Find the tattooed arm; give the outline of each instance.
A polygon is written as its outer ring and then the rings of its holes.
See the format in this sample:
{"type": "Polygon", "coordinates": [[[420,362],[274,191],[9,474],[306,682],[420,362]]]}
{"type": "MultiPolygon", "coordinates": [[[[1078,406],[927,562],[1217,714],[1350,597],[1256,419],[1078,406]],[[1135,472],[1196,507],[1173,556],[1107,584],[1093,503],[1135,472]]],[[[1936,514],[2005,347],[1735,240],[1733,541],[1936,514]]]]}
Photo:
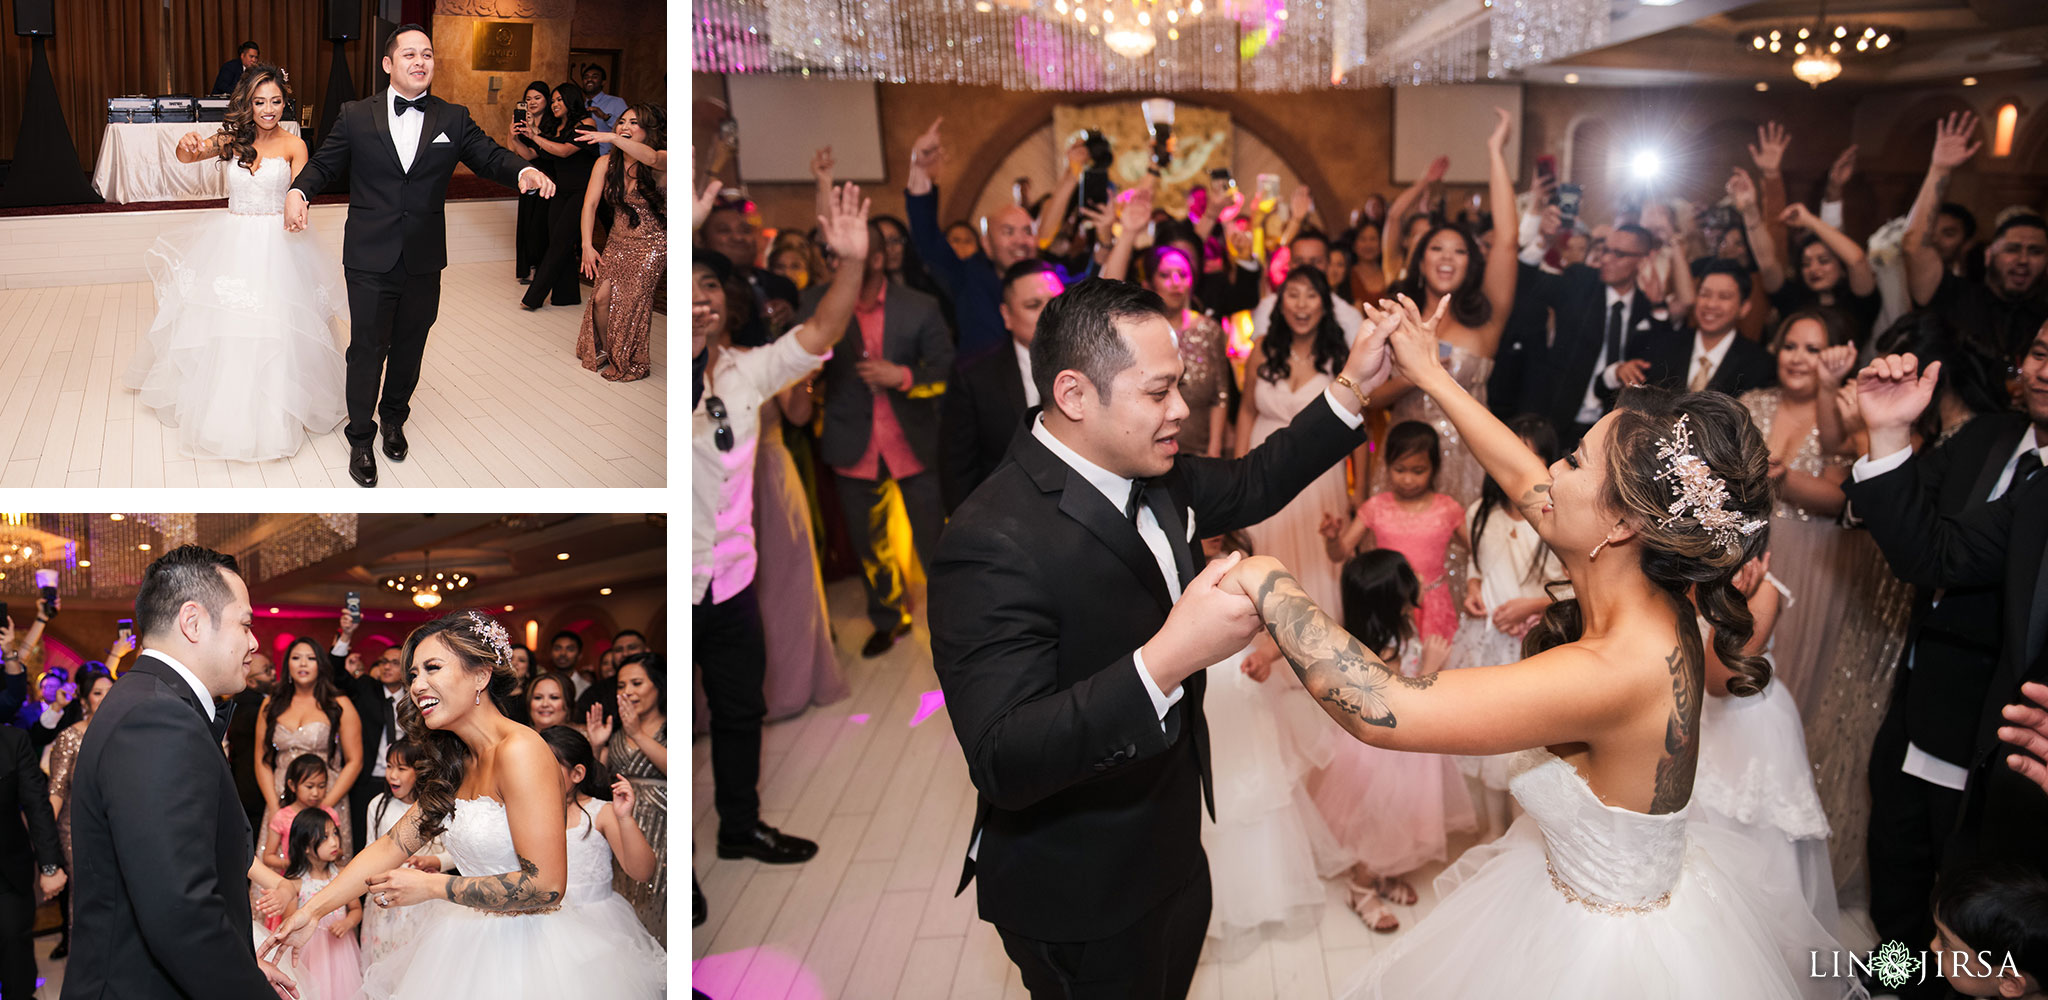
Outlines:
{"type": "Polygon", "coordinates": [[[437,876],[447,880],[443,890],[446,899],[476,909],[497,912],[540,912],[559,907],[566,882],[566,838],[562,816],[563,808],[554,756],[537,734],[524,728],[499,746],[496,767],[498,794],[502,798],[519,867],[516,871],[460,877],[437,876]]]}
{"type": "Polygon", "coordinates": [[[1253,598],[1270,634],[1304,686],[1330,716],[1360,741],[1389,749],[1474,755],[1499,753],[1563,743],[1594,742],[1629,721],[1661,692],[1641,682],[1638,675],[1611,671],[1594,655],[1566,645],[1513,665],[1448,671],[1410,679],[1393,670],[1311,601],[1292,575],[1269,556],[1244,560],[1225,580],[1223,588],[1240,587],[1253,598]]]}

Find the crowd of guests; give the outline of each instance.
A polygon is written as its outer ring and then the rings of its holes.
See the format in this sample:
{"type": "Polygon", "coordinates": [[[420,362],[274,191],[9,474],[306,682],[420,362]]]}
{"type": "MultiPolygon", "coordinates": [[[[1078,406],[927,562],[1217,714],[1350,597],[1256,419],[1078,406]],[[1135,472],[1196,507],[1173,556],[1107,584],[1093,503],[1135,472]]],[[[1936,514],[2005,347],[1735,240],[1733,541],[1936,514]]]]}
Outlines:
{"type": "Polygon", "coordinates": [[[560,194],[549,200],[532,193],[520,196],[515,238],[515,277],[528,288],[521,299],[522,309],[583,306],[581,281],[594,282],[578,336],[576,355],[585,368],[613,381],[634,381],[648,376],[650,320],[666,276],[666,116],[662,104],[648,102],[631,103],[606,91],[607,70],[592,63],[575,82],[530,81],[516,107],[506,146],[554,180],[560,194]]]}
{"type": "MultiPolygon", "coordinates": [[[[1579,462],[1580,438],[1634,385],[1736,397],[1768,445],[1776,498],[1768,551],[1736,578],[1775,676],[1762,694],[1712,685],[1696,798],[1704,818],[1752,835],[1770,876],[1792,883],[1833,931],[1839,887],[1866,901],[1879,938],[1926,948],[1942,912],[2048,916],[2047,881],[1980,863],[2047,870],[2048,787],[2042,727],[2047,678],[2042,455],[2048,442],[2048,221],[2030,204],[1978,214],[1946,198],[1948,180],[1977,154],[1978,123],[1966,114],[1941,121],[1925,182],[1911,206],[1856,205],[1856,149],[1837,155],[1812,206],[1788,199],[1783,163],[1795,136],[1771,122],[1711,202],[1586,189],[1584,205],[1612,201],[1611,223],[1587,225],[1544,173],[1518,194],[1503,154],[1516,123],[1503,111],[1490,142],[1486,208],[1448,209],[1440,158],[1412,188],[1325,215],[1305,191],[1260,202],[1220,176],[1190,193],[1186,217],[1153,207],[1153,180],[1098,205],[1072,206],[1088,157],[1078,144],[1053,195],[943,224],[933,173],[945,151],[937,122],[907,152],[904,220],[869,213],[852,185],[835,187],[830,149],[814,157],[820,230],[797,218],[773,233],[748,199],[711,180],[696,203],[692,277],[695,616],[719,802],[721,856],[798,863],[816,846],[758,822],[759,728],[779,692],[823,704],[845,692],[824,617],[821,568],[858,560],[872,629],[860,654],[879,657],[910,632],[910,565],[929,561],[947,516],[997,468],[1041,399],[1031,348],[1041,309],[1079,281],[1140,282],[1163,300],[1181,352],[1179,453],[1240,457],[1334,386],[1365,311],[1403,295],[1428,315],[1440,308],[1443,366],[1550,462],[1579,462]],[[893,510],[906,514],[911,551],[890,546],[893,510]],[[1844,220],[1905,211],[1869,233],[1844,220]]],[[[1211,932],[1227,950],[1320,909],[1322,879],[1342,878],[1364,923],[1391,932],[1418,895],[1403,875],[1451,858],[1456,835],[1498,836],[1511,814],[1501,760],[1385,752],[1336,735],[1263,640],[1213,670],[1207,710],[1217,747],[1232,739],[1245,753],[1214,752],[1217,825],[1205,828],[1216,888],[1211,932]]],[[[1265,522],[1207,547],[1279,557],[1321,608],[1343,608],[1345,627],[1409,676],[1516,661],[1524,637],[1570,581],[1428,398],[1395,379],[1368,401],[1372,441],[1265,522]]],[[[2043,975],[2038,926],[2030,940],[2029,975],[2043,975]]]]}
{"type": "MultiPolygon", "coordinates": [[[[402,734],[397,711],[408,697],[401,645],[359,647],[352,641],[359,622],[345,611],[332,641],[293,638],[279,663],[260,651],[248,660],[245,690],[229,699],[222,742],[265,874],[252,868],[253,940],[260,943],[355,854],[390,831],[414,802],[414,765],[421,751],[402,734]]],[[[637,630],[624,629],[587,654],[582,634],[567,629],[554,635],[545,658],[522,646],[511,647],[517,689],[498,706],[504,715],[540,731],[575,782],[581,812],[613,847],[612,885],[646,933],[665,943],[667,812],[666,661],[637,630]]],[[[28,892],[1,892],[7,912],[0,915],[0,996],[31,995],[36,971],[30,936],[36,907],[54,899],[64,927],[50,957],[61,960],[69,953],[71,848],[70,793],[79,750],[97,707],[136,652],[136,638],[124,632],[101,659],[78,667],[44,666],[43,634],[60,603],[37,600],[35,620],[18,634],[11,619],[0,619],[0,714],[5,714],[0,750],[15,746],[34,780],[19,780],[21,820],[0,825],[0,863],[15,863],[9,845],[32,851],[42,880],[28,892]]],[[[433,917],[432,905],[387,908],[354,904],[322,921],[329,931],[295,960],[302,998],[356,997],[364,971],[433,917]]],[[[426,872],[453,872],[447,853],[429,849],[407,863],[426,872]]]]}

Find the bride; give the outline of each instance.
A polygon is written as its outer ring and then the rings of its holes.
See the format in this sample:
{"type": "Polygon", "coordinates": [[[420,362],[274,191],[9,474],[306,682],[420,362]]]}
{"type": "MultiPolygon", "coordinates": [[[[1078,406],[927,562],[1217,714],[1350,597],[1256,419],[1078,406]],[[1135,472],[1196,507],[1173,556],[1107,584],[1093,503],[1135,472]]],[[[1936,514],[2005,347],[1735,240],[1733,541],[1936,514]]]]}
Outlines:
{"type": "Polygon", "coordinates": [[[180,447],[189,456],[254,462],[289,457],[298,451],[308,432],[330,432],[344,417],[345,364],[331,322],[347,325],[348,309],[341,269],[310,233],[287,234],[279,223],[286,190],[310,157],[305,142],[279,127],[291,93],[280,69],[265,65],[247,72],[232,94],[224,123],[214,136],[190,132],[179,141],[178,159],[186,164],[227,161],[228,210],[159,237],[146,256],[159,305],[152,326],[139,340],[123,381],[167,427],[175,428],[180,447]]]}
{"type": "Polygon", "coordinates": [[[412,632],[403,649],[409,697],[398,705],[405,738],[427,749],[415,766],[417,801],[391,831],[368,847],[265,941],[258,954],[303,946],[317,930],[319,918],[369,891],[369,904],[388,908],[446,899],[408,941],[364,971],[363,996],[372,1000],[482,1000],[516,996],[651,998],[663,995],[666,974],[658,950],[624,937],[564,896],[572,891],[559,764],[540,734],[501,715],[499,705],[515,695],[509,637],[501,624],[474,610],[445,616],[412,632]],[[417,870],[404,864],[437,835],[462,876],[417,870]]]}
{"type": "Polygon", "coordinates": [[[1840,996],[1858,991],[1854,980],[1811,978],[1809,951],[1838,948],[1800,898],[1781,898],[1732,877],[1744,840],[1688,821],[1700,741],[1705,659],[1696,613],[1713,626],[1713,645],[1739,695],[1769,683],[1769,663],[1745,652],[1752,617],[1732,581],[1739,567],[1765,549],[1771,501],[1766,448],[1741,407],[1721,394],[1633,393],[1591,429],[1576,451],[1548,468],[1505,426],[1447,375],[1439,363],[1435,327],[1403,296],[1397,314],[1368,309],[1377,331],[1389,331],[1397,369],[1438,404],[1568,571],[1578,597],[1551,605],[1516,663],[1409,678],[1390,670],[1309,599],[1280,563],[1256,557],[1233,567],[1222,586],[1248,595],[1308,691],[1357,739],[1389,749],[1471,755],[1512,753],[1510,789],[1527,812],[1502,839],[1470,851],[1438,881],[1446,893],[1430,917],[1379,953],[1347,997],[1569,996],[1578,998],[1717,997],[1772,998],[1840,996]]]}

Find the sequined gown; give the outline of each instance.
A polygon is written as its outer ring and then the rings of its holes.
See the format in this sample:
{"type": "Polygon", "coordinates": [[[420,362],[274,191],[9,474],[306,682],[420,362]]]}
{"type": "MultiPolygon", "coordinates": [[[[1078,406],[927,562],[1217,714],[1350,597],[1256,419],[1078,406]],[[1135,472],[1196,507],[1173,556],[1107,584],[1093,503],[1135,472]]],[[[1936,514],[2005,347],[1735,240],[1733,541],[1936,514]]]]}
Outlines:
{"type": "Polygon", "coordinates": [[[1187,323],[1178,340],[1180,357],[1184,365],[1180,391],[1190,411],[1182,426],[1177,439],[1182,455],[1208,455],[1213,414],[1228,407],[1228,385],[1233,375],[1223,331],[1216,319],[1196,313],[1187,323]]]}
{"type": "Polygon", "coordinates": [[[84,725],[75,725],[66,728],[51,744],[48,794],[62,801],[56,817],[60,842],[67,872],[72,870],[72,835],[70,790],[78,753],[84,734],[84,725]]]}
{"type": "MultiPolygon", "coordinates": [[[[1834,834],[1828,845],[1837,885],[1849,884],[1863,865],[1869,809],[1867,776],[1868,752],[1886,709],[1910,611],[1912,588],[1895,578],[1868,532],[1839,528],[1833,518],[1809,514],[1781,500],[1771,522],[1772,575],[1780,577],[1793,598],[1782,611],[1774,636],[1774,667],[1802,716],[1817,791],[1834,834]]],[[[1762,389],[1741,397],[1760,431],[1768,438],[1778,410],[1779,389],[1762,389]]],[[[1822,457],[1817,430],[1811,431],[1788,465],[1795,470],[1818,476],[1828,463],[1847,464],[1848,460],[1822,457]]]]}
{"type": "MultiPolygon", "coordinates": [[[[634,819],[656,853],[658,868],[649,882],[635,882],[622,871],[615,869],[613,883],[615,890],[629,902],[647,930],[658,941],[665,943],[667,818],[666,777],[620,728],[611,738],[607,761],[615,772],[629,779],[635,792],[634,819]]],[[[655,736],[656,742],[667,745],[665,722],[655,736]]]]}
{"type": "MultiPolygon", "coordinates": [[[[1343,517],[1348,506],[1344,464],[1340,462],[1322,473],[1275,515],[1244,530],[1253,554],[1275,557],[1294,573],[1306,593],[1321,607],[1339,607],[1338,564],[1330,559],[1319,527],[1325,513],[1343,517]]],[[[1261,380],[1251,396],[1255,414],[1251,440],[1243,443],[1245,451],[1258,446],[1273,432],[1289,424],[1305,405],[1325,405],[1321,397],[1333,380],[1329,374],[1318,372],[1298,389],[1290,389],[1287,383],[1261,380]]],[[[1253,360],[1247,362],[1246,379],[1257,378],[1259,352],[1255,351],[1253,360]]]]}
{"type": "Polygon", "coordinates": [[[664,223],[656,218],[643,194],[629,182],[623,198],[638,222],[633,226],[624,207],[615,206],[614,223],[597,267],[597,290],[610,286],[605,326],[601,341],[594,321],[600,299],[595,293],[585,310],[577,343],[577,357],[585,369],[599,372],[609,381],[633,381],[647,377],[650,370],[650,331],[655,297],[666,277],[666,233],[664,223]]]}
{"type": "MultiPolygon", "coordinates": [[[[274,728],[273,745],[277,750],[273,771],[272,802],[282,801],[286,776],[291,761],[303,754],[314,754],[328,760],[327,773],[330,791],[339,783],[341,770],[337,762],[340,753],[337,749],[335,758],[329,758],[329,723],[322,719],[297,728],[279,722],[274,728]]],[[[341,864],[345,865],[352,852],[348,849],[352,842],[350,810],[345,806],[333,809],[340,828],[343,856],[341,864]]]]}

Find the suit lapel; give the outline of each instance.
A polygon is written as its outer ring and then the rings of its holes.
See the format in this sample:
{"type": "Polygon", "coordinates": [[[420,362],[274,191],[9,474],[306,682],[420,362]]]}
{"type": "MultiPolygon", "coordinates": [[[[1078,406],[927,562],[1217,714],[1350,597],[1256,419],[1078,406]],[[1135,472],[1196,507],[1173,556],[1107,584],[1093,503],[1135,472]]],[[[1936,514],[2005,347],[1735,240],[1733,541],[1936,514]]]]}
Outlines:
{"type": "Polygon", "coordinates": [[[407,174],[419,169],[424,158],[438,132],[440,124],[442,102],[434,98],[422,110],[424,117],[411,167],[407,174]]]}
{"type": "Polygon", "coordinates": [[[1022,372],[1015,355],[1014,344],[1010,344],[1002,351],[996,364],[1001,384],[999,390],[1010,407],[1004,412],[1023,412],[1026,408],[1026,399],[1022,381],[1022,372]]]}
{"type": "Polygon", "coordinates": [[[2006,461],[2011,458],[2025,432],[2026,425],[2015,421],[2011,428],[1994,436],[1983,461],[1979,462],[1979,473],[1968,497],[1970,503],[1982,502],[1987,499],[1998,478],[2003,472],[2006,461]]]}
{"type": "Polygon", "coordinates": [[[1181,589],[1185,591],[1194,574],[1185,521],[1180,507],[1170,491],[1160,479],[1147,480],[1147,503],[1165,534],[1173,557],[1181,589]]]}
{"type": "Polygon", "coordinates": [[[388,154],[393,167],[401,173],[406,171],[397,150],[390,122],[390,93],[388,89],[372,99],[374,103],[374,113],[370,116],[379,141],[378,146],[388,154]]]}
{"type": "Polygon", "coordinates": [[[1043,493],[1060,493],[1059,509],[1089,531],[1134,574],[1141,585],[1156,600],[1163,611],[1171,613],[1172,600],[1158,563],[1130,520],[1078,472],[1066,464],[1032,434],[1033,414],[1028,412],[1009,453],[1043,493]]]}

